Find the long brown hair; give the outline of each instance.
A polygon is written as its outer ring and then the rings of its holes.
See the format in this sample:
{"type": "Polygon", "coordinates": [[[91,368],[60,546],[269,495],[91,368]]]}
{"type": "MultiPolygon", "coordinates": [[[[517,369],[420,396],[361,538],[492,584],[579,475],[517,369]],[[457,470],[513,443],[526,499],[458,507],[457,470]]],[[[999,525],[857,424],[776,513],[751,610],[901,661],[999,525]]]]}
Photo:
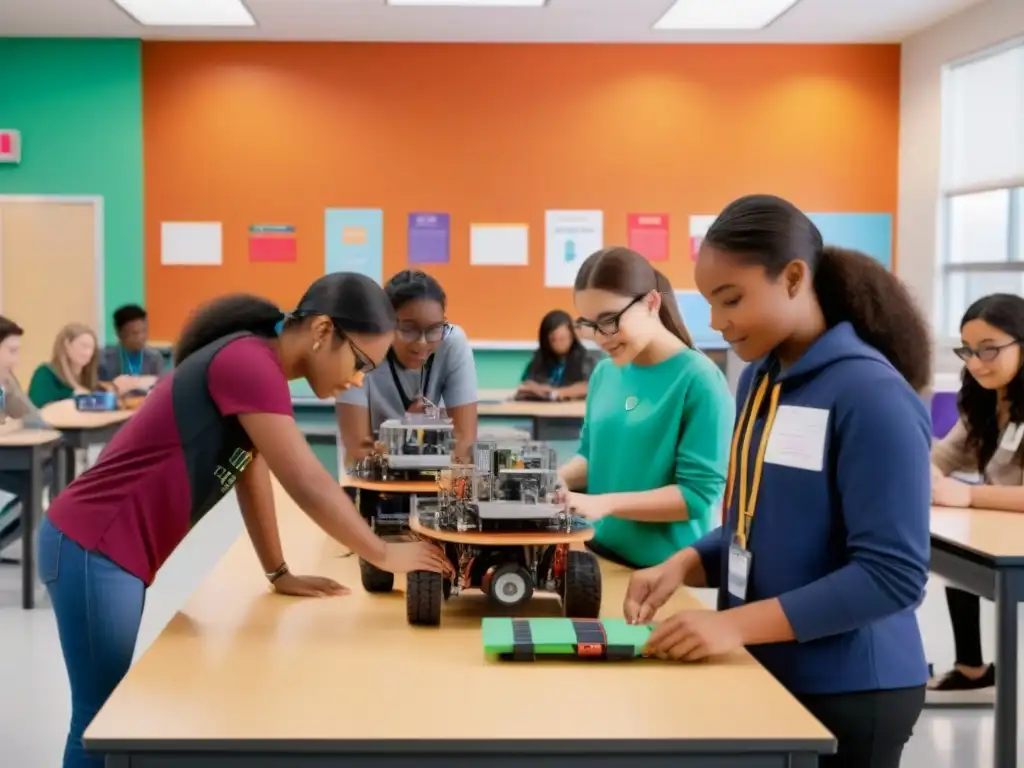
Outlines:
{"type": "Polygon", "coordinates": [[[98,384],[98,365],[100,351],[95,333],[87,324],[74,322],[66,325],[58,333],[54,341],[50,364],[52,369],[59,379],[71,387],[80,386],[91,391],[95,390],[98,384]],[[70,361],[67,351],[67,346],[79,337],[86,334],[90,335],[94,342],[94,352],[92,358],[83,368],[77,382],[71,371],[70,361]]]}
{"type": "Polygon", "coordinates": [[[690,348],[695,346],[682,316],[673,289],[667,277],[653,267],[647,259],[637,252],[625,247],[613,246],[595,252],[584,261],[577,273],[574,290],[600,289],[632,299],[656,290],[661,296],[659,316],[663,326],[690,348]]]}

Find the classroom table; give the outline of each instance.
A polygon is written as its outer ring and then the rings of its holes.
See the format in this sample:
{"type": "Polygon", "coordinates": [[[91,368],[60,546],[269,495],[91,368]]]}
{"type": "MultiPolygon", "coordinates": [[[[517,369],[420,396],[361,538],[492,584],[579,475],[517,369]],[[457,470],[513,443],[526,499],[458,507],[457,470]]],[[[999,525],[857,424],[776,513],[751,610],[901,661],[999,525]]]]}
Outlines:
{"type": "Polygon", "coordinates": [[[41,409],[41,416],[49,426],[63,433],[62,448],[65,454],[62,474],[57,480],[61,487],[65,487],[74,479],[76,470],[75,451],[79,449],[87,449],[90,445],[107,444],[124,422],[132,417],[134,410],[123,410],[104,412],[85,412],[77,410],[73,399],[66,399],[48,405],[41,409]]]}
{"type": "Polygon", "coordinates": [[[27,496],[22,499],[21,525],[22,533],[22,609],[34,609],[36,593],[35,552],[34,546],[36,525],[42,516],[44,464],[51,457],[57,457],[55,475],[59,476],[61,433],[47,429],[21,429],[0,436],[0,471],[28,473],[29,480],[27,496]]]}
{"type": "Polygon", "coordinates": [[[994,752],[996,768],[1010,768],[1017,765],[1018,657],[1018,605],[1024,597],[1024,518],[1020,514],[979,509],[958,509],[933,507],[931,518],[931,571],[975,594],[995,602],[996,614],[996,683],[994,752]]]}
{"type": "Polygon", "coordinates": [[[581,428],[585,414],[585,400],[554,402],[509,400],[500,402],[488,402],[482,401],[478,403],[478,417],[482,420],[489,418],[511,419],[521,419],[529,421],[532,438],[538,440],[548,439],[549,434],[560,429],[564,432],[567,429],[574,430],[577,435],[581,428]]]}
{"type": "MultiPolygon", "coordinates": [[[[480,619],[487,604],[479,593],[467,592],[447,602],[440,628],[409,627],[402,592],[372,595],[361,590],[357,557],[344,557],[344,548],[325,537],[274,483],[279,525],[286,557],[294,572],[328,575],[351,587],[351,596],[301,600],[272,594],[246,536],[237,541],[131,670],[87,729],[85,747],[107,753],[107,768],[321,768],[338,765],[441,768],[487,765],[502,768],[529,764],[536,768],[699,766],[706,768],[811,768],[820,754],[834,752],[834,738],[744,650],[712,663],[684,665],[648,660],[625,662],[491,662],[483,657],[480,619]]],[[[619,616],[628,571],[604,563],[604,615],[619,616]]],[[[540,597],[529,604],[530,615],[556,615],[557,601],[540,597]]],[[[675,598],[674,607],[698,605],[685,591],[675,598]]]]}

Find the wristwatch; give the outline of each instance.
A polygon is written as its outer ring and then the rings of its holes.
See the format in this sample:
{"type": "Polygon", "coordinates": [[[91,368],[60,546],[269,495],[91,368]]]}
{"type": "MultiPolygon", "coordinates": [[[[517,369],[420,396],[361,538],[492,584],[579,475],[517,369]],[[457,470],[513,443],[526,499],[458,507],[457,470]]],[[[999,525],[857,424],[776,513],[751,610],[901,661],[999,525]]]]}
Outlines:
{"type": "Polygon", "coordinates": [[[287,563],[283,562],[275,571],[266,573],[265,575],[268,580],[272,584],[281,577],[289,572],[289,569],[287,563]]]}

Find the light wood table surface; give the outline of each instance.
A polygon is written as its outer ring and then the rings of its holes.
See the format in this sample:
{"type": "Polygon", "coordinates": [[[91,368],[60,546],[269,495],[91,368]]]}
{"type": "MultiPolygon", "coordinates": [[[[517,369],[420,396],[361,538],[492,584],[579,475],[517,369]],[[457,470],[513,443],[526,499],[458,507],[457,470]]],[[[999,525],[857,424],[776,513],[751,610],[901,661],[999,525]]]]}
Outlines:
{"type": "MultiPolygon", "coordinates": [[[[478,402],[478,415],[481,420],[494,419],[521,419],[529,421],[531,437],[535,439],[566,439],[568,435],[577,436],[585,416],[585,400],[557,402],[507,400],[503,402],[478,402]]],[[[485,431],[485,427],[481,424],[480,431],[485,431]]]]}
{"type": "MultiPolygon", "coordinates": [[[[712,663],[685,665],[642,660],[625,663],[549,662],[521,663],[488,661],[483,656],[480,622],[487,606],[482,596],[460,595],[447,602],[442,628],[411,627],[406,623],[403,593],[369,595],[361,590],[356,557],[339,557],[344,548],[329,540],[276,488],[279,522],[286,555],[294,572],[329,575],[351,587],[351,596],[302,600],[272,595],[248,541],[243,534],[131,671],[85,732],[86,747],[108,752],[108,768],[306,767],[335,765],[346,756],[362,765],[489,766],[578,766],[618,753],[623,760],[599,765],[816,766],[816,754],[834,749],[832,736],[744,651],[712,663]]],[[[604,563],[604,615],[619,616],[628,572],[604,563]]],[[[540,598],[528,604],[529,615],[556,615],[557,601],[540,598]]],[[[681,593],[671,607],[697,606],[694,597],[681,593]]]]}
{"type": "Polygon", "coordinates": [[[1018,607],[1024,596],[1024,514],[991,510],[933,507],[931,518],[931,571],[973,593],[996,602],[996,682],[994,750],[996,768],[1013,768],[1017,763],[1018,723],[1018,607]]]}

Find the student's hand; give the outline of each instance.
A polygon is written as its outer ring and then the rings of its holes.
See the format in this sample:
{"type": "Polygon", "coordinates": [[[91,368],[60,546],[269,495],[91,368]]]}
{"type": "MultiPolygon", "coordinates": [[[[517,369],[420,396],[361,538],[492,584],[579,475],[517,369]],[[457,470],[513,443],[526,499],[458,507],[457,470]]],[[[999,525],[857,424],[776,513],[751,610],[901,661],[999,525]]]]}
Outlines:
{"type": "Polygon", "coordinates": [[[569,492],[567,502],[571,512],[591,522],[595,522],[611,514],[613,510],[607,498],[599,494],[589,494],[569,492]]]}
{"type": "Polygon", "coordinates": [[[932,495],[932,501],[937,505],[951,507],[970,507],[972,497],[972,489],[970,485],[948,477],[943,477],[937,480],[933,478],[932,495]]]}
{"type": "Polygon", "coordinates": [[[429,571],[439,573],[449,578],[454,576],[454,568],[438,545],[424,541],[389,543],[385,544],[385,556],[382,564],[376,564],[380,569],[393,573],[408,573],[414,571],[429,571]]]}
{"type": "Polygon", "coordinates": [[[939,484],[945,477],[941,470],[933,464],[931,467],[931,474],[932,482],[933,486],[939,484]]]}
{"type": "Polygon", "coordinates": [[[644,650],[645,655],[676,661],[696,661],[728,653],[742,646],[742,638],[728,611],[694,610],[683,610],[660,622],[650,636],[644,650]]]}
{"type": "Polygon", "coordinates": [[[289,573],[284,574],[275,580],[272,585],[274,589],[278,594],[307,597],[318,597],[348,595],[351,591],[346,587],[328,578],[313,576],[302,576],[289,573]]]}
{"type": "Polygon", "coordinates": [[[406,412],[412,414],[421,414],[425,413],[426,403],[425,399],[422,395],[418,395],[408,408],[406,412]]]}
{"type": "Polygon", "coordinates": [[[629,624],[645,624],[652,621],[657,612],[681,586],[685,577],[681,562],[674,558],[657,566],[636,571],[631,576],[628,584],[623,606],[624,616],[629,624]]]}

